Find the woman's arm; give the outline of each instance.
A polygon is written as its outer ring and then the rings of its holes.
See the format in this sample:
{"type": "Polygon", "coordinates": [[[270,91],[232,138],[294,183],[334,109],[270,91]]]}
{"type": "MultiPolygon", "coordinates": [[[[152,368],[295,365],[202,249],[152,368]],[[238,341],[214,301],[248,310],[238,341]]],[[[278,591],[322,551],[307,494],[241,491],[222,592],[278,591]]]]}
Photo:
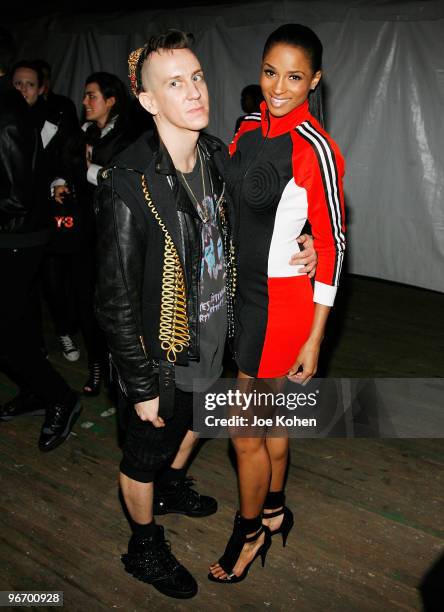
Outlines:
{"type": "Polygon", "coordinates": [[[324,337],[327,319],[331,308],[322,304],[315,304],[314,316],[312,326],[309,337],[302,347],[296,360],[288,374],[289,380],[303,384],[307,383],[316,373],[321,343],[324,337]],[[297,371],[301,368],[301,371],[297,371]]]}
{"type": "Polygon", "coordinates": [[[309,125],[305,128],[303,123],[293,134],[295,155],[293,161],[293,165],[296,183],[306,190],[307,198],[307,212],[313,235],[315,248],[318,258],[314,286],[314,315],[310,333],[289,373],[290,380],[304,384],[316,373],[321,343],[324,337],[326,324],[330,310],[333,305],[340,276],[345,246],[344,196],[343,191],[344,160],[338,148],[325,133],[309,125]]]}

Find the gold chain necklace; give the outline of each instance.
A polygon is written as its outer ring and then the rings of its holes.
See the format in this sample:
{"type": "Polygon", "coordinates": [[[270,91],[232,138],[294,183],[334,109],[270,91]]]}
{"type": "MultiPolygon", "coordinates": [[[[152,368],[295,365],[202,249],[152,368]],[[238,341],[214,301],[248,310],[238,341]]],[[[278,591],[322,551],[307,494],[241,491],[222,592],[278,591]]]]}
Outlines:
{"type": "MultiPolygon", "coordinates": [[[[183,173],[180,171],[183,180],[189,192],[193,198],[196,204],[196,208],[199,215],[205,224],[208,220],[208,213],[203,209],[202,204],[197,198],[188,182],[185,177],[183,173]]],[[[203,200],[205,200],[206,196],[205,182],[204,173],[204,166],[199,146],[197,146],[197,150],[200,164],[201,172],[202,185],[203,195],[203,200]]]]}

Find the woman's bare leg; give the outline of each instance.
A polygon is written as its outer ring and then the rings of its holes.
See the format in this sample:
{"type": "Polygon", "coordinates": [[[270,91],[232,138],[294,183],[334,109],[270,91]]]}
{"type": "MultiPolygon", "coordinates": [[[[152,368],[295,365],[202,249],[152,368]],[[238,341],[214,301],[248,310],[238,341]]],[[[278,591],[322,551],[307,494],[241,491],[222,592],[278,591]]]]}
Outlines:
{"type": "MultiPolygon", "coordinates": [[[[261,513],[264,501],[270,485],[271,471],[271,463],[264,437],[251,438],[241,437],[233,437],[232,442],[236,452],[241,516],[245,518],[255,518],[261,513]]],[[[232,570],[236,575],[240,575],[246,566],[254,557],[259,547],[263,544],[265,535],[261,534],[255,542],[245,544],[235,565],[232,570]]],[[[209,568],[215,577],[223,579],[227,576],[225,572],[217,562],[209,568]]],[[[251,378],[239,371],[238,379],[246,379],[251,378]]]]}
{"type": "MultiPolygon", "coordinates": [[[[270,437],[266,438],[266,445],[270,457],[272,469],[269,492],[278,492],[283,490],[288,459],[289,441],[287,436],[281,437],[270,437]]],[[[267,513],[265,510],[263,518],[263,523],[269,527],[272,532],[279,528],[283,519],[283,514],[270,519],[266,518],[267,513]]],[[[267,512],[273,512],[282,509],[282,505],[274,508],[267,508],[267,512]]]]}
{"type": "MultiPolygon", "coordinates": [[[[240,502],[240,513],[245,518],[254,518],[261,512],[266,495],[269,489],[272,472],[272,465],[266,442],[265,436],[258,437],[234,437],[232,441],[236,452],[237,460],[239,492],[240,502]]],[[[249,380],[253,381],[253,379],[239,370],[238,379],[246,382],[249,380]]]]}
{"type": "MultiPolygon", "coordinates": [[[[287,428],[283,427],[273,431],[273,435],[267,435],[266,440],[267,448],[270,456],[272,467],[272,473],[269,492],[281,492],[284,488],[285,476],[287,467],[289,450],[289,442],[287,428]]],[[[279,528],[283,519],[283,514],[271,519],[266,519],[266,514],[280,510],[284,507],[282,506],[271,507],[266,509],[263,522],[273,531],[279,528]]],[[[287,380],[285,376],[273,381],[273,386],[276,393],[282,392],[287,380]]]]}

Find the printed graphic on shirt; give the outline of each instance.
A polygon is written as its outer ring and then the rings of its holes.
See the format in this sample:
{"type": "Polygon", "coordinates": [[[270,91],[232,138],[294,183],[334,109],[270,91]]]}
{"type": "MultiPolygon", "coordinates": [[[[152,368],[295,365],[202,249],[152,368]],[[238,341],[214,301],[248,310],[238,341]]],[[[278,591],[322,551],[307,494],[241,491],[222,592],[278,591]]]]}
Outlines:
{"type": "Polygon", "coordinates": [[[205,271],[212,279],[217,279],[223,272],[223,255],[222,240],[216,224],[214,198],[206,195],[200,208],[201,216],[209,220],[203,225],[202,234],[203,256],[201,264],[201,282],[205,271]]]}
{"type": "MultiPolygon", "coordinates": [[[[196,379],[213,381],[221,375],[226,333],[227,321],[225,287],[225,270],[222,240],[217,223],[216,211],[217,195],[204,195],[201,167],[198,163],[192,173],[187,174],[183,182],[187,188],[194,196],[190,198],[202,220],[201,227],[201,247],[199,307],[199,361],[190,360],[187,367],[176,366],[176,386],[185,391],[197,390],[196,379]]],[[[207,174],[205,185],[207,189],[210,182],[207,174]]],[[[200,391],[206,388],[206,382],[200,391]]]]}
{"type": "Polygon", "coordinates": [[[211,317],[214,313],[219,311],[223,307],[225,298],[225,287],[217,293],[212,293],[209,299],[204,302],[200,301],[200,309],[199,318],[201,323],[206,323],[211,317]]]}
{"type": "Polygon", "coordinates": [[[222,239],[217,226],[215,210],[215,196],[205,196],[201,204],[199,212],[202,218],[207,220],[202,227],[202,255],[200,275],[200,305],[199,318],[201,323],[207,323],[213,314],[221,309],[225,303],[224,265],[222,239]]]}

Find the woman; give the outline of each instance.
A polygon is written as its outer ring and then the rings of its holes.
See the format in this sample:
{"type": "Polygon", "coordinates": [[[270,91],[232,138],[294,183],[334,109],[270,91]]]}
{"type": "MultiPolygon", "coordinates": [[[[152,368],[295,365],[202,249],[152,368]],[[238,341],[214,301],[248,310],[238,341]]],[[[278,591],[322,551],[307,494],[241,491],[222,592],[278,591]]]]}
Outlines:
{"type": "MultiPolygon", "coordinates": [[[[261,105],[261,118],[251,118],[243,122],[230,147],[231,162],[230,183],[235,206],[235,245],[237,252],[237,280],[235,354],[241,383],[249,385],[254,378],[288,379],[301,383],[308,381],[316,372],[319,353],[329,311],[333,303],[339,278],[345,245],[344,206],[342,183],[344,162],[338,147],[322,127],[321,79],[322,44],[314,32],[303,25],[289,24],[280,27],[270,35],[264,47],[260,81],[264,101],[261,105]],[[314,290],[307,275],[288,265],[292,246],[307,220],[311,225],[318,260],[314,290]]],[[[260,555],[264,561],[273,535],[281,533],[284,546],[293,522],[293,514],[285,505],[284,481],[288,455],[288,437],[272,438],[265,434],[257,438],[234,437],[232,441],[237,455],[241,512],[236,515],[234,529],[223,556],[210,567],[209,580],[231,584],[244,579],[253,560],[260,555]]]]}
{"type": "MultiPolygon", "coordinates": [[[[83,103],[85,121],[79,136],[70,141],[65,149],[58,176],[64,178],[58,178],[52,182],[55,201],[62,203],[64,197],[72,193],[80,206],[81,218],[80,223],[81,229],[79,246],[70,259],[74,280],[74,292],[80,319],[80,324],[88,355],[89,376],[83,388],[83,394],[95,397],[100,391],[103,365],[104,347],[102,336],[94,316],[93,301],[95,282],[95,264],[94,259],[95,237],[95,222],[93,210],[93,201],[99,171],[132,141],[127,120],[127,95],[126,88],[117,76],[106,72],[96,72],[86,79],[83,103]]],[[[55,261],[52,277],[53,291],[56,295],[63,271],[63,266],[57,265],[60,261],[55,261]]]]}

